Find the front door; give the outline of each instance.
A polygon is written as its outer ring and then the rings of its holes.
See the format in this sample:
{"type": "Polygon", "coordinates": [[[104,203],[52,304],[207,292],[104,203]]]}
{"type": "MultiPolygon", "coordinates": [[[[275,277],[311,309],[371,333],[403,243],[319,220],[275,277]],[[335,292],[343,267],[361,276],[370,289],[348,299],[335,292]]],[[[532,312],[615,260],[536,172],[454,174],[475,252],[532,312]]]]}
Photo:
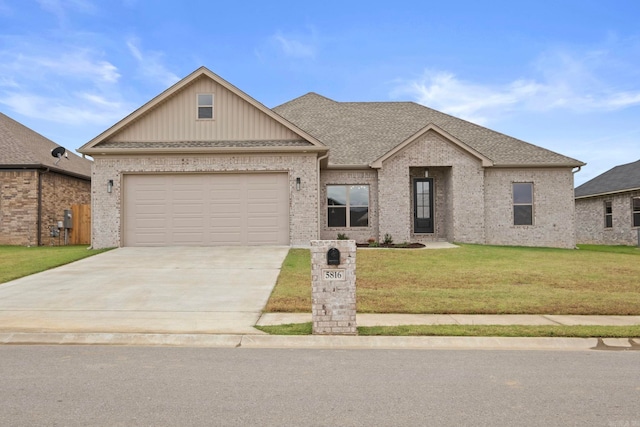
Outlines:
{"type": "Polygon", "coordinates": [[[414,233],[434,233],[433,216],[433,178],[418,178],[413,180],[414,213],[414,233]]]}

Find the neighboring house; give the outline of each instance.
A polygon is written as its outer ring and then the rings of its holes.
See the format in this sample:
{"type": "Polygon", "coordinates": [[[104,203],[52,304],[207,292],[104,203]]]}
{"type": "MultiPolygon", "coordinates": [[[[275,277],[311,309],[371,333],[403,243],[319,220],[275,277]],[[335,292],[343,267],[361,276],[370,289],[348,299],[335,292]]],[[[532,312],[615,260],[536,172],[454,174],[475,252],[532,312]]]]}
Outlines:
{"type": "Polygon", "coordinates": [[[270,244],[308,246],[311,239],[335,239],[340,232],[360,242],[390,234],[395,242],[448,241],[508,245],[575,247],[575,233],[572,170],[584,163],[410,102],[342,103],[311,93],[270,110],[203,66],[83,146],[79,151],[94,156],[93,247],[109,246],[270,244]]]}
{"type": "Polygon", "coordinates": [[[56,245],[63,241],[58,238],[51,238],[51,227],[57,227],[58,221],[64,221],[64,210],[69,210],[73,204],[89,204],[91,197],[91,162],[67,151],[67,157],[55,158],[50,154],[58,145],[32,130],[5,115],[0,112],[0,245],[56,245]]]}
{"type": "Polygon", "coordinates": [[[575,189],[576,222],[577,243],[601,244],[640,245],[639,237],[640,223],[640,160],[632,163],[617,166],[581,185],[575,189]]]}

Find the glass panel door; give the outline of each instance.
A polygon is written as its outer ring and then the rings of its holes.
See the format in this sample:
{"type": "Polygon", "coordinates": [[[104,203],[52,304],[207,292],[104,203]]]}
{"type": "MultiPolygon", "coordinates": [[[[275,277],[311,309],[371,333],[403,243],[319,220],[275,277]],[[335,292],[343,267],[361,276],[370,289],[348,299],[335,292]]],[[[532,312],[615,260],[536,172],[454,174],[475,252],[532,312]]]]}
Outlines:
{"type": "Polygon", "coordinates": [[[420,178],[413,181],[414,205],[414,233],[434,233],[433,220],[433,178],[420,178]]]}

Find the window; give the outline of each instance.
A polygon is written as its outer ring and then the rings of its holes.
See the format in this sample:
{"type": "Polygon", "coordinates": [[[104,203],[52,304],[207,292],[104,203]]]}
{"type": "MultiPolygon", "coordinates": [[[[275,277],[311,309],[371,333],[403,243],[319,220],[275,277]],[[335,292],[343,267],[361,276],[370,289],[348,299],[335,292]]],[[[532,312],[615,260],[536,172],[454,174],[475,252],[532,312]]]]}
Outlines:
{"type": "Polygon", "coordinates": [[[197,115],[198,119],[213,119],[213,104],[214,94],[198,94],[197,97],[198,110],[197,115]]]}
{"type": "Polygon", "coordinates": [[[328,227],[368,227],[369,185],[327,185],[328,227]]]}
{"type": "Polygon", "coordinates": [[[612,228],[612,202],[610,201],[606,201],[604,202],[605,206],[605,228],[612,228]]]}
{"type": "Polygon", "coordinates": [[[514,225],[533,225],[533,183],[513,183],[513,203],[514,225]]]}
{"type": "Polygon", "coordinates": [[[636,227],[640,227],[640,197],[635,197],[637,198],[633,198],[632,206],[633,218],[633,226],[636,227]]]}

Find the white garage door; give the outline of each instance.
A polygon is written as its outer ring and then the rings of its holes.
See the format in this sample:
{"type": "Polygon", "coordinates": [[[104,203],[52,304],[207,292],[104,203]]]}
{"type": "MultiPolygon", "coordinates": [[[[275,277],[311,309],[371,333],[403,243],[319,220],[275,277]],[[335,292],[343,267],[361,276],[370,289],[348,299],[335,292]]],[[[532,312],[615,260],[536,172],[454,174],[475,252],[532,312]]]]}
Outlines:
{"type": "Polygon", "coordinates": [[[288,177],[286,173],[248,173],[244,174],[178,174],[156,175],[124,175],[124,246],[210,246],[233,245],[289,245],[289,239],[289,204],[288,177]]]}

